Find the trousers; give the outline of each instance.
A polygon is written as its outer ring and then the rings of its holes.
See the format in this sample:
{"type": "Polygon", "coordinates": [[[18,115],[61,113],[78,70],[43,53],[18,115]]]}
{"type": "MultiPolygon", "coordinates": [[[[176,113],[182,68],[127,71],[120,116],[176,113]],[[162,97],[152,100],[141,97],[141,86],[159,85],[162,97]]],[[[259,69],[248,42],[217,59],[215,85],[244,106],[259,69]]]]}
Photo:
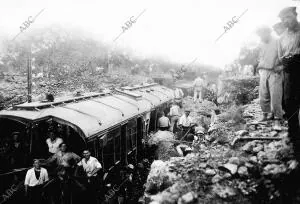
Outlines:
{"type": "Polygon", "coordinates": [[[203,99],[203,88],[198,88],[197,86],[194,90],[194,102],[198,99],[198,95],[199,95],[199,99],[201,103],[203,99]]]}
{"type": "Polygon", "coordinates": [[[280,119],[283,117],[282,102],[283,90],[282,86],[283,80],[283,74],[281,73],[276,73],[270,70],[263,69],[259,70],[260,77],[259,92],[260,105],[263,113],[273,113],[275,118],[280,119]]]}

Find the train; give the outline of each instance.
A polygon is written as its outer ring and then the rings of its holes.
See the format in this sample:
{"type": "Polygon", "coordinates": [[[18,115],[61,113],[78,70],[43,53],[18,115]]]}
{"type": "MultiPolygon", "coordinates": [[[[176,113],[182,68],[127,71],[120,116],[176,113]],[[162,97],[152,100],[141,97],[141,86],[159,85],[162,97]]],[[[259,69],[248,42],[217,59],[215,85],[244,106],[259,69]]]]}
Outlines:
{"type": "Polygon", "coordinates": [[[36,158],[45,159],[49,156],[46,142],[48,129],[50,125],[56,127],[56,134],[66,142],[70,151],[82,156],[83,149],[89,149],[92,155],[98,159],[102,166],[104,171],[109,175],[116,175],[116,171],[129,164],[135,164],[145,158],[145,141],[149,138],[149,133],[157,131],[157,127],[158,113],[165,110],[174,99],[174,95],[173,90],[164,86],[154,83],[143,83],[143,84],[118,88],[109,91],[101,92],[84,93],[78,96],[69,96],[57,98],[53,101],[41,101],[19,104],[7,110],[0,111],[0,160],[1,164],[0,169],[0,191],[3,195],[0,199],[0,203],[10,203],[17,199],[18,195],[22,194],[22,189],[26,172],[32,165],[32,159],[36,158]],[[17,139],[22,146],[23,153],[19,162],[12,165],[6,151],[14,141],[13,135],[17,131],[21,137],[17,139]]]}

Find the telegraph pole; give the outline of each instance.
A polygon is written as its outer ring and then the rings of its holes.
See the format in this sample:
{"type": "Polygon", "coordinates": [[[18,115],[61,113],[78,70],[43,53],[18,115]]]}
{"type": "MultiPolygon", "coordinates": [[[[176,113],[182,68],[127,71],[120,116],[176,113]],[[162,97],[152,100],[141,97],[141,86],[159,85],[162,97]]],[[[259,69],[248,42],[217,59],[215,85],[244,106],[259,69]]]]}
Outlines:
{"type": "Polygon", "coordinates": [[[31,55],[31,44],[30,44],[28,56],[27,65],[27,80],[28,84],[27,89],[28,89],[27,100],[29,103],[32,101],[32,68],[31,64],[32,66],[31,60],[32,56],[31,55]]]}

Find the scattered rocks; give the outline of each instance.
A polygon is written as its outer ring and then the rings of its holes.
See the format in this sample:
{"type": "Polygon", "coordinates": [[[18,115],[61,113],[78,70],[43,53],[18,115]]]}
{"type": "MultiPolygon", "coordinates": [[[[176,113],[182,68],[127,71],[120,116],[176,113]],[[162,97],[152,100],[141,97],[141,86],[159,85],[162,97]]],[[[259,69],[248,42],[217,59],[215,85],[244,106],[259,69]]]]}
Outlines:
{"type": "Polygon", "coordinates": [[[214,186],[212,191],[221,198],[225,199],[226,198],[231,197],[236,195],[236,193],[234,189],[228,186],[223,186],[219,184],[218,184],[214,185],[214,186]]]}

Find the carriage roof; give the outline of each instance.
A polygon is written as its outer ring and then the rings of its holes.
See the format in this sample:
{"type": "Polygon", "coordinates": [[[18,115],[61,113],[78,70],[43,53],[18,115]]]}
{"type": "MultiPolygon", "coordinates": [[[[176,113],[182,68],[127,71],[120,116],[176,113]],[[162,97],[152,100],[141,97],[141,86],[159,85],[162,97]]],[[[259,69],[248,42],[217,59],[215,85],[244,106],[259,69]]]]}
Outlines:
{"type": "Polygon", "coordinates": [[[0,112],[0,118],[6,118],[18,121],[26,124],[39,121],[46,118],[51,118],[56,121],[70,125],[79,131],[80,134],[85,137],[89,137],[102,132],[116,125],[126,121],[138,115],[149,111],[153,108],[173,99],[173,94],[172,90],[157,84],[145,84],[143,85],[130,87],[128,86],[117,89],[113,92],[91,93],[87,93],[78,97],[70,97],[58,98],[53,102],[37,102],[25,103],[15,106],[10,110],[5,110],[0,112]]]}

